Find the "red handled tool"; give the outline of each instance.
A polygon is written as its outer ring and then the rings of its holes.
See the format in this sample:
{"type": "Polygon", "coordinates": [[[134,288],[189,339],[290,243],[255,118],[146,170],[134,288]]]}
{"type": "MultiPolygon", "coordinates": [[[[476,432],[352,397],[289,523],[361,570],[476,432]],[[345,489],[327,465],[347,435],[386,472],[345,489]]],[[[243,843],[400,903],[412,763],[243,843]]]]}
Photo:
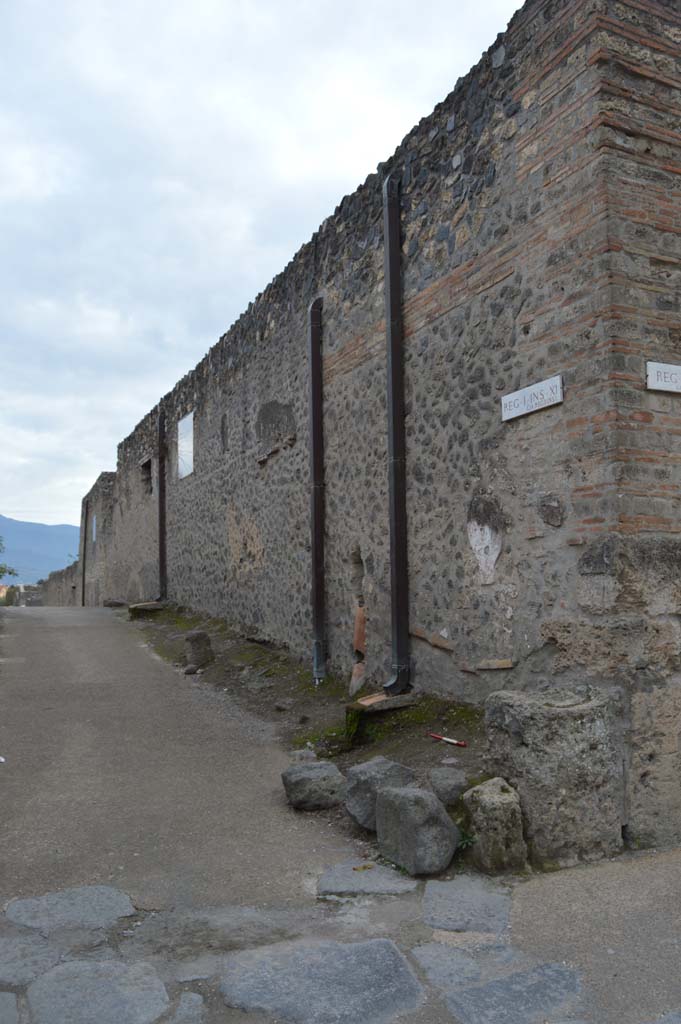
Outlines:
{"type": "Polygon", "coordinates": [[[437,741],[440,741],[454,746],[461,747],[467,747],[467,742],[454,739],[446,737],[442,735],[434,733],[428,733],[428,737],[429,736],[437,741]]]}

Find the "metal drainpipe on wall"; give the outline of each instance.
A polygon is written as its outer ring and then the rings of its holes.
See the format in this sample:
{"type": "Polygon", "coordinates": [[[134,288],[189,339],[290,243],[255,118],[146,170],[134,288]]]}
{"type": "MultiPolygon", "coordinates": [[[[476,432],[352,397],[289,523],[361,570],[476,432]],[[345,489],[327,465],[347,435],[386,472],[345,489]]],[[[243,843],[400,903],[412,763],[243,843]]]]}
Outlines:
{"type": "Polygon", "coordinates": [[[323,300],[317,297],[309,307],[308,343],[310,391],[311,514],[312,583],[311,590],[313,625],[313,674],[316,686],[324,679],[326,674],[325,603],[325,554],[324,549],[325,515],[324,461],[323,414],[322,325],[323,300]]]}
{"type": "Polygon", "coordinates": [[[158,466],[157,493],[158,515],[158,553],[159,575],[159,600],[164,602],[167,598],[167,553],[166,498],[166,455],[167,451],[166,436],[166,420],[164,407],[159,403],[157,448],[158,466]]]}
{"type": "Polygon", "coordinates": [[[391,579],[392,677],[384,686],[384,691],[390,695],[402,694],[411,689],[410,673],[409,626],[409,588],[407,539],[406,480],[406,456],[402,295],[400,217],[400,179],[390,174],[384,181],[383,192],[384,234],[384,271],[387,365],[390,551],[391,579]]]}

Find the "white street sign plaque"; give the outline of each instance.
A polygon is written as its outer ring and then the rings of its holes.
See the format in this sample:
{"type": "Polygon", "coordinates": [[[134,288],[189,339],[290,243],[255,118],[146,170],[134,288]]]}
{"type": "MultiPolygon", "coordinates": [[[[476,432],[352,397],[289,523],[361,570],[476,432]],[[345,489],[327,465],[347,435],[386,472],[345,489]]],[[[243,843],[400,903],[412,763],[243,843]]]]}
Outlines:
{"type": "Polygon", "coordinates": [[[563,401],[563,393],[562,376],[558,375],[549,379],[527,387],[501,398],[502,410],[502,421],[506,421],[535,412],[554,405],[559,404],[563,401]]]}
{"type": "Polygon", "coordinates": [[[654,390],[672,392],[681,392],[681,366],[677,365],[652,362],[647,362],[647,389],[654,390]]]}

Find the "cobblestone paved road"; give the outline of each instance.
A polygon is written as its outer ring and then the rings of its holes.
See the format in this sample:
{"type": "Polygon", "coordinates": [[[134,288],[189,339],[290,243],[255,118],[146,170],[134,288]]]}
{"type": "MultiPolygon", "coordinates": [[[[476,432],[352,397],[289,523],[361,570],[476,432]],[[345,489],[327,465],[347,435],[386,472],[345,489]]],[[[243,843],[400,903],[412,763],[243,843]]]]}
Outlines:
{"type": "Polygon", "coordinates": [[[391,1024],[681,1024],[681,859],[677,852],[636,857],[525,880],[491,880],[466,873],[414,884],[389,869],[358,858],[359,848],[330,830],[323,817],[298,815],[284,804],[278,776],[286,761],[267,728],[152,657],[133,628],[109,612],[29,609],[3,615],[0,646],[0,741],[3,814],[0,826],[0,1024],[391,1024]]]}

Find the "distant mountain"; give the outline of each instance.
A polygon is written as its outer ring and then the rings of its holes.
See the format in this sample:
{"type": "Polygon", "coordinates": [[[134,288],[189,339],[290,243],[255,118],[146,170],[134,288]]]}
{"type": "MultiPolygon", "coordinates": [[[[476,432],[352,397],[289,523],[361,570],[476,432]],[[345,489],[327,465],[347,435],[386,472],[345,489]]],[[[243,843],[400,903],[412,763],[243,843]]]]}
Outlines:
{"type": "Polygon", "coordinates": [[[8,583],[14,582],[29,584],[47,577],[50,572],[63,568],[74,560],[71,556],[77,557],[79,544],[79,528],[71,525],[51,525],[19,521],[0,515],[0,537],[4,541],[5,552],[0,559],[18,571],[18,578],[6,578],[1,582],[8,583]]]}

